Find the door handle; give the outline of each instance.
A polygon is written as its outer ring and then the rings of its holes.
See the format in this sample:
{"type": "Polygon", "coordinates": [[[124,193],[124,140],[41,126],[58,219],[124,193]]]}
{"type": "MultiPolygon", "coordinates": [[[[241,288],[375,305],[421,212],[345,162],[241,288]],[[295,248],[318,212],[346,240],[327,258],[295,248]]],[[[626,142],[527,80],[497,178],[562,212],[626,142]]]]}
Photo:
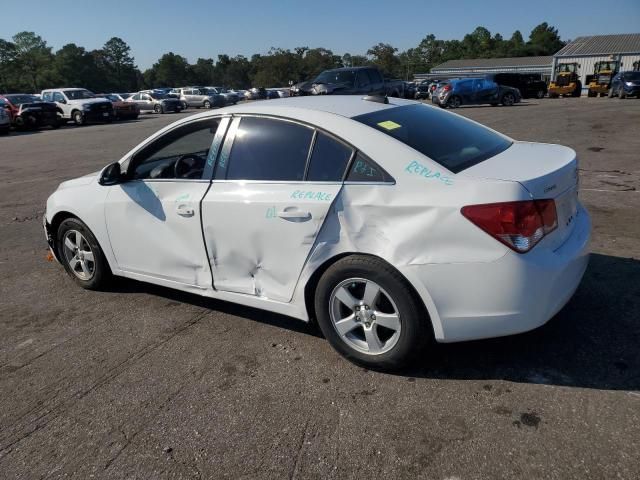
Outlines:
{"type": "Polygon", "coordinates": [[[285,209],[278,212],[277,216],[284,219],[307,219],[311,217],[311,213],[307,211],[295,210],[289,210],[285,209]]]}
{"type": "Polygon", "coordinates": [[[182,204],[176,207],[176,211],[180,216],[187,217],[191,217],[195,215],[195,210],[187,205],[182,204]]]}

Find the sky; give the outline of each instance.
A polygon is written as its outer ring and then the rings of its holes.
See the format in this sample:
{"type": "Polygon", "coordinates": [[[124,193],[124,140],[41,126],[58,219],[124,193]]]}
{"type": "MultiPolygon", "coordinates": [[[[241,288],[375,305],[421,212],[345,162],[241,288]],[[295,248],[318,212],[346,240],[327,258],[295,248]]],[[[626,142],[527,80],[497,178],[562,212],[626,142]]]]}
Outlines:
{"type": "Polygon", "coordinates": [[[545,21],[557,28],[564,41],[583,35],[620,33],[640,33],[640,0],[554,0],[451,0],[429,1],[407,0],[340,0],[223,1],[187,0],[0,0],[0,37],[7,40],[19,31],[34,31],[45,39],[55,50],[68,43],[75,43],[89,50],[100,48],[110,37],[119,36],[129,44],[137,65],[142,69],[148,68],[163,54],[170,51],[184,56],[192,63],[199,57],[216,59],[218,54],[250,56],[255,53],[267,53],[270,47],[294,48],[298,46],[325,47],[337,54],[365,54],[370,47],[380,42],[390,43],[401,51],[416,46],[429,32],[441,39],[459,39],[479,26],[485,26],[492,34],[499,33],[508,39],[515,30],[520,30],[526,40],[533,27],[545,21]]]}

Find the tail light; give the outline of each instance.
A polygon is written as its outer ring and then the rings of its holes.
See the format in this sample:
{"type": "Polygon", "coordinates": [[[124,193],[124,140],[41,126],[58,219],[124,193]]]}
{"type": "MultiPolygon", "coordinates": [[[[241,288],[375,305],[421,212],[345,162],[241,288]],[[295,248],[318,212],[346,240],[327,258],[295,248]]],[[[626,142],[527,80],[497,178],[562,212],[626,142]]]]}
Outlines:
{"type": "Polygon", "coordinates": [[[451,85],[446,85],[443,87],[443,91],[447,91],[451,90],[451,85]]]}
{"type": "Polygon", "coordinates": [[[474,224],[518,253],[524,253],[530,250],[545,236],[557,228],[557,214],[554,199],[545,199],[464,206],[460,212],[474,224]]]}

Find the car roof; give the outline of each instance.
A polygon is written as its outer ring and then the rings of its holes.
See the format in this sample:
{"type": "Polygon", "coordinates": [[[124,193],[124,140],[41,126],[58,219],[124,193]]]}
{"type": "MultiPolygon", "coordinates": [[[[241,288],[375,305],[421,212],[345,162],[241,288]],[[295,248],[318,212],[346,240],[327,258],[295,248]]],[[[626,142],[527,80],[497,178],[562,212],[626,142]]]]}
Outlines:
{"type": "Polygon", "coordinates": [[[226,108],[224,110],[230,113],[241,113],[245,112],[257,113],[262,112],[267,113],[275,107],[299,108],[300,109],[313,110],[330,113],[349,118],[386,109],[394,108],[401,106],[421,103],[413,101],[397,98],[389,98],[389,103],[387,104],[369,100],[365,100],[362,95],[322,95],[320,96],[312,96],[292,97],[259,102],[253,102],[226,108]]]}

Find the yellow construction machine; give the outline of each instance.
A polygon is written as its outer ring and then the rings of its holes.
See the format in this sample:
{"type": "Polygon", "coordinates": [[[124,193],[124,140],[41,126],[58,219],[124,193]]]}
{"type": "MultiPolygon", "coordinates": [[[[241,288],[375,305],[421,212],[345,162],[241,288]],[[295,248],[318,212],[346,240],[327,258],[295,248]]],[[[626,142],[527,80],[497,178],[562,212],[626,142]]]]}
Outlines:
{"type": "Polygon", "coordinates": [[[554,79],[550,83],[548,89],[548,94],[550,98],[556,98],[568,95],[574,97],[578,97],[581,95],[582,85],[579,79],[579,74],[580,64],[573,62],[575,63],[567,63],[559,64],[556,66],[554,79]]]}

